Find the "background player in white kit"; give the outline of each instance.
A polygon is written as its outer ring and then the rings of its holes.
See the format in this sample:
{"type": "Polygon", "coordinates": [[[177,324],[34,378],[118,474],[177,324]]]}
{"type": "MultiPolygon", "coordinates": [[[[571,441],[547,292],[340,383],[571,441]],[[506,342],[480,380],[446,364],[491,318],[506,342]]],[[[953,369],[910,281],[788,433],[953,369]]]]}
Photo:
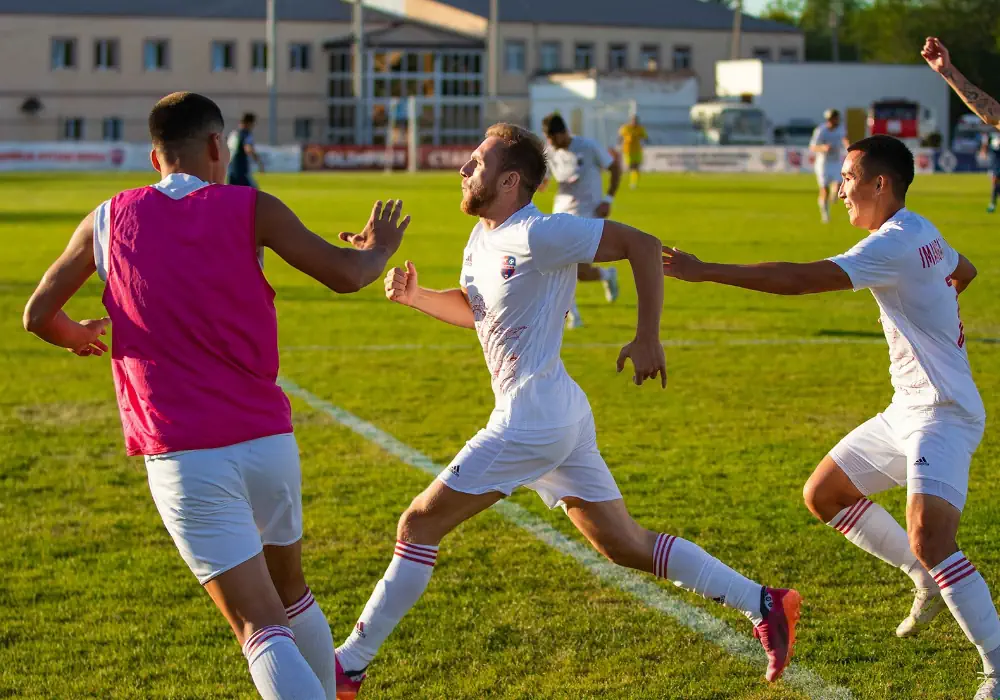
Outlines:
{"type": "Polygon", "coordinates": [[[841,167],[845,151],[849,144],[845,130],[840,121],[840,112],[835,109],[829,109],[824,114],[824,123],[816,127],[812,135],[809,146],[815,157],[814,169],[819,187],[818,202],[823,223],[829,223],[829,210],[830,200],[835,197],[841,182],[841,167]]]}
{"type": "Polygon", "coordinates": [[[338,664],[346,670],[338,684],[338,699],[352,699],[379,647],[428,586],[441,539],[459,524],[496,503],[521,485],[536,491],[549,507],[560,505],[595,548],[615,563],[655,574],[742,612],[755,624],[754,632],[770,656],[767,678],[774,681],[789,663],[801,599],[796,591],[765,588],[739,574],[691,542],[645,529],[630,517],[614,479],[598,450],[593,416],[584,392],[568,375],[559,357],[564,314],[574,295],[577,264],[583,262],[629,260],[638,292],[638,319],[635,337],[618,356],[618,371],[632,358],[635,384],[659,377],[665,388],[665,359],[659,336],[663,283],[659,240],[620,223],[561,214],[545,215],[530,202],[545,173],[544,145],[533,134],[515,126],[499,124],[488,129],[485,140],[462,169],[463,212],[480,217],[465,249],[459,289],[436,291],[419,287],[412,262],[386,275],[386,297],[451,324],[477,330],[491,376],[497,404],[486,427],[471,439],[435,481],[412,502],[399,521],[394,558],[374,591],[351,636],[337,650],[338,664]]]}
{"type": "MultiPolygon", "coordinates": [[[[612,201],[620,185],[621,169],[620,162],[596,141],[570,134],[563,118],[557,114],[550,114],[543,119],[543,129],[549,144],[548,156],[549,172],[558,185],[553,208],[553,213],[567,213],[586,218],[604,219],[610,216],[612,201]],[[602,194],[602,172],[607,169],[611,175],[607,195],[602,194]]],[[[582,281],[601,281],[604,287],[606,300],[610,303],[617,299],[619,291],[617,270],[613,268],[603,268],[587,263],[578,265],[577,280],[582,281]]],[[[577,328],[583,325],[574,299],[566,320],[567,329],[577,328]]]]}
{"type": "Polygon", "coordinates": [[[676,249],[665,249],[664,274],[689,281],[710,281],[769,293],[789,295],[851,289],[870,289],[879,306],[891,361],[890,374],[895,393],[889,407],[851,432],[820,462],[804,487],[804,499],[811,512],[861,548],[909,574],[916,592],[910,614],[896,629],[898,637],[913,636],[947,606],[983,658],[986,677],[975,699],[1000,698],[1000,622],[985,580],[957,547],[956,536],[967,493],[970,462],[984,432],[985,410],[971,373],[957,298],[977,274],[971,263],[952,248],[929,221],[905,208],[905,194],[914,177],[913,155],[899,139],[876,135],[849,146],[840,195],[845,202],[852,225],[869,230],[870,235],[842,255],[812,263],[768,263],[756,265],[710,265],[676,249]],[[905,484],[907,488],[907,533],[885,509],[866,496],[905,484]]]}

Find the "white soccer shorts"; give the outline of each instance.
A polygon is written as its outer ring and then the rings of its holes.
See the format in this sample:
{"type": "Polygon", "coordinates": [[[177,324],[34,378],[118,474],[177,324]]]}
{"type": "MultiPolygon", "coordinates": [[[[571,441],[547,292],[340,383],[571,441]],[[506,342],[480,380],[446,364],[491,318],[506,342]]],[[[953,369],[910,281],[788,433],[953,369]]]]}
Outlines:
{"type": "Polygon", "coordinates": [[[156,506],[167,529],[182,557],[202,585],[262,552],[263,545],[290,545],[302,538],[301,476],[298,447],[294,435],[290,433],[262,438],[221,448],[175,452],[145,458],[150,489],[156,506]]]}
{"type": "Polygon", "coordinates": [[[837,164],[815,169],[817,182],[820,188],[826,189],[834,185],[839,186],[842,180],[841,171],[841,163],[837,164]]]}
{"type": "Polygon", "coordinates": [[[898,486],[906,486],[909,492],[941,497],[961,511],[966,503],[971,459],[983,436],[985,420],[971,418],[954,408],[945,406],[928,409],[907,408],[892,404],[885,410],[856,428],[839,442],[829,454],[863,494],[870,495],[898,486]]]}
{"type": "Polygon", "coordinates": [[[476,494],[499,492],[509,496],[516,488],[523,486],[535,491],[550,509],[562,504],[564,498],[575,497],[587,502],[600,502],[621,499],[621,493],[598,448],[593,415],[589,412],[582,420],[568,427],[544,430],[518,430],[492,425],[481,430],[467,443],[450,464],[438,477],[446,486],[463,493],[476,494]]]}

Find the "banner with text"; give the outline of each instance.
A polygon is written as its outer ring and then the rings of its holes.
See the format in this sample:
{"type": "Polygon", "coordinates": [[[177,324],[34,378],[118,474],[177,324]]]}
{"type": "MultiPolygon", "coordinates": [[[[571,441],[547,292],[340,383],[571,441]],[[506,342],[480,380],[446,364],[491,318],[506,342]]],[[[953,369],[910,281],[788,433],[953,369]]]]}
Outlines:
{"type": "MultiPolygon", "coordinates": [[[[302,169],[307,171],[328,170],[383,170],[391,159],[391,169],[400,170],[410,167],[407,149],[397,146],[390,150],[383,146],[325,145],[308,145],[302,149],[302,169]]],[[[418,170],[459,170],[469,159],[474,146],[455,146],[447,145],[439,146],[423,145],[418,150],[418,170]]]]}

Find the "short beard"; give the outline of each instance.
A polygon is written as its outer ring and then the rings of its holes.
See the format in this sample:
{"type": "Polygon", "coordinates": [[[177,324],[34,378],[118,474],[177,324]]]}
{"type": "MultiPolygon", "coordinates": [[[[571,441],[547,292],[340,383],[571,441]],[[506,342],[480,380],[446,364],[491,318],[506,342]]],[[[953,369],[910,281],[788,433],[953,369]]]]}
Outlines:
{"type": "Polygon", "coordinates": [[[496,198],[496,188],[483,186],[476,189],[470,188],[463,193],[463,198],[461,204],[461,209],[465,214],[472,215],[480,215],[493,203],[496,198]]]}

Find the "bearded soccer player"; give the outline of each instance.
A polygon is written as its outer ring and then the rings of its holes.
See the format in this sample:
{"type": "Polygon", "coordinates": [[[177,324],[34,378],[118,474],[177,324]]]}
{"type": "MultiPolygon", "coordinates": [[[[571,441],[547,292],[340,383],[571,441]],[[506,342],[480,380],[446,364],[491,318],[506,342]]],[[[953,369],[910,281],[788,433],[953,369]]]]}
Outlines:
{"type": "Polygon", "coordinates": [[[336,664],[330,627],[306,584],[301,563],[302,513],[300,464],[288,400],[276,382],[278,371],[277,322],[273,292],[262,272],[256,249],[265,246],[296,268],[339,293],[355,292],[380,277],[390,256],[398,249],[409,218],[400,221],[401,202],[378,203],[362,234],[340,234],[353,248],[333,246],[307,229],[282,201],[247,186],[223,185],[229,157],[221,111],[211,99],[192,93],[174,93],[159,101],[150,112],[151,162],[162,178],[157,184],[118,193],[84,218],[61,256],[48,270],[23,312],[25,329],[80,356],[100,356],[109,350],[101,338],[112,325],[111,365],[128,455],[143,455],[154,502],[184,561],[226,618],[242,648],[259,694],[266,700],[321,700],[336,697],[336,664]],[[61,308],[95,272],[105,284],[103,299],[109,318],[75,322],[61,308]]]}
{"type": "Polygon", "coordinates": [[[531,201],[546,172],[544,146],[533,134],[513,125],[492,126],[462,171],[462,211],[479,219],[465,248],[458,288],[440,291],[420,287],[414,264],[390,271],[385,280],[386,297],[446,323],[477,331],[490,372],[496,404],[486,427],[473,437],[427,489],[415,498],[399,520],[394,555],[348,639],[337,649],[339,700],[354,698],[379,647],[427,588],[439,554],[439,543],[451,530],[523,486],[535,491],[549,507],[560,506],[596,549],[617,564],[650,573],[745,613],[769,656],[768,681],[777,679],[790,661],[801,600],[797,591],[761,587],[686,540],[648,530],[631,519],[614,479],[598,449],[594,418],[585,394],[568,374],[559,357],[565,314],[573,298],[578,263],[629,261],[638,291],[638,320],[634,339],[625,346],[617,359],[620,372],[631,357],[636,385],[658,377],[665,388],[667,368],[659,334],[663,289],[660,244],[656,238],[620,223],[565,214],[545,215],[531,201]]]}
{"type": "Polygon", "coordinates": [[[985,579],[958,548],[956,537],[967,494],[970,463],[985,430],[985,409],[971,372],[957,298],[976,277],[976,268],[950,245],[930,221],[905,207],[905,194],[914,177],[914,156],[902,142],[889,136],[874,136],[849,145],[840,192],[852,224],[870,233],[846,253],[819,262],[740,265],[706,263],[677,249],[664,249],[664,274],[692,282],[709,281],[773,294],[792,295],[854,289],[870,289],[881,311],[881,322],[889,347],[891,380],[895,390],[891,405],[847,435],[821,460],[804,487],[804,499],[809,510],[855,545],[908,574],[916,592],[910,612],[896,630],[898,637],[912,637],[947,607],[982,657],[986,673],[975,699],[1000,698],[1000,623],[985,579]],[[903,485],[907,488],[906,531],[887,511],[867,497],[903,485]]]}

